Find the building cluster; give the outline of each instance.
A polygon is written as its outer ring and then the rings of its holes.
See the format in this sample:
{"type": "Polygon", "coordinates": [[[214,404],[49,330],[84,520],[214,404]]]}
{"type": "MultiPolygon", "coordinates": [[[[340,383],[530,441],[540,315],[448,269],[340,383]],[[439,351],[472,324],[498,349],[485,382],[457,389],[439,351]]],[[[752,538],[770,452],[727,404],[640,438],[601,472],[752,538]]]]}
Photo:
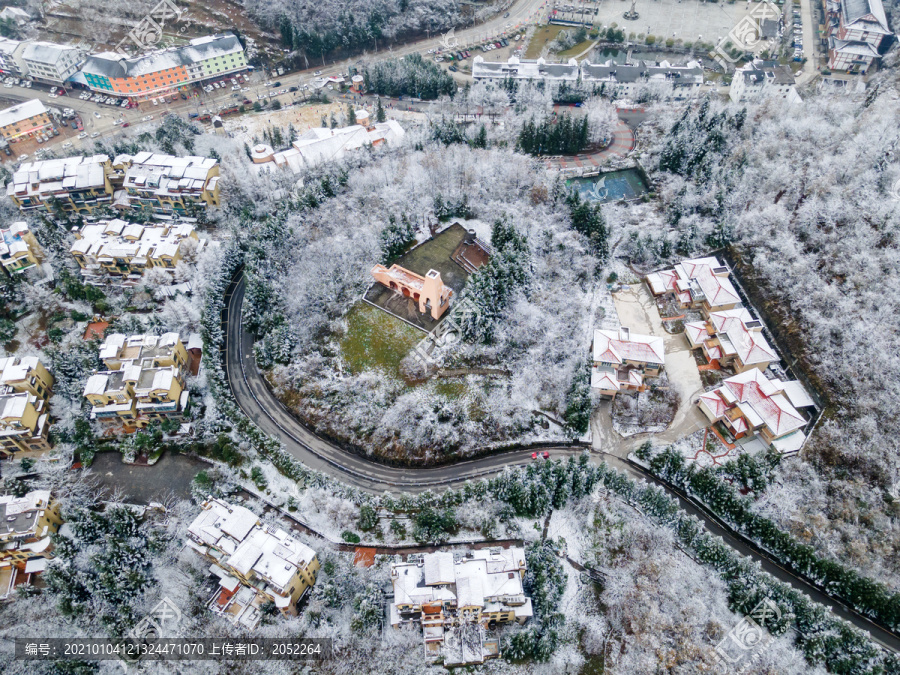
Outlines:
{"type": "Polygon", "coordinates": [[[54,379],[38,358],[33,356],[13,357],[0,358],[0,457],[7,459],[19,453],[39,453],[50,449],[48,437],[49,425],[48,401],[51,395],[54,379]]]}
{"type": "Polygon", "coordinates": [[[88,216],[98,207],[110,206],[124,211],[133,210],[144,211],[155,217],[189,219],[200,210],[219,205],[219,165],[216,159],[193,156],[179,157],[158,153],[142,152],[135,155],[121,155],[111,160],[108,155],[80,156],[21,163],[7,186],[7,196],[23,211],[36,211],[53,214],[58,211],[88,216]]]}
{"type": "Polygon", "coordinates": [[[74,226],[72,230],[76,240],[69,249],[78,264],[86,283],[97,285],[103,283],[110,277],[114,277],[126,286],[134,286],[140,283],[146,270],[156,268],[172,273],[190,246],[193,250],[202,245],[192,224],[181,222],[157,221],[140,224],[127,222],[120,219],[111,219],[86,224],[80,228],[74,226]]]}
{"type": "Polygon", "coordinates": [[[889,26],[882,0],[825,0],[826,16],[826,32],[828,44],[828,67],[833,70],[857,74],[866,74],[874,63],[880,59],[884,48],[893,43],[894,35],[889,26]]]}
{"type": "Polygon", "coordinates": [[[628,327],[621,327],[617,330],[596,330],[593,337],[592,354],[591,386],[599,392],[601,396],[613,398],[621,391],[646,391],[648,386],[644,379],[651,377],[658,377],[664,368],[665,362],[664,343],[662,338],[632,333],[628,327]]]}
{"type": "Polygon", "coordinates": [[[126,97],[156,96],[169,94],[207,79],[214,78],[245,70],[248,66],[242,45],[235,35],[229,33],[192,39],[187,45],[172,47],[147,54],[131,57],[115,52],[98,53],[87,58],[75,80],[94,91],[126,97]]]}
{"type": "Polygon", "coordinates": [[[799,103],[801,99],[795,85],[795,78],[789,66],[779,65],[777,61],[769,61],[757,59],[740,68],[735,71],[729,90],[729,95],[731,100],[739,103],[758,100],[769,97],[774,97],[783,99],[790,103],[799,103]]]}
{"type": "Polygon", "coordinates": [[[395,628],[414,623],[421,626],[427,656],[433,659],[442,658],[445,667],[482,663],[485,659],[500,656],[498,640],[488,638],[486,631],[504,623],[524,624],[533,614],[531,599],[525,595],[523,584],[526,568],[525,551],[521,547],[484,549],[458,554],[447,552],[428,553],[391,566],[391,578],[394,596],[389,608],[390,623],[395,628]]]}
{"type": "Polygon", "coordinates": [[[128,56],[119,53],[107,52],[90,55],[81,47],[29,40],[21,41],[0,37],[0,72],[56,85],[80,84],[96,92],[131,98],[151,97],[173,93],[208,79],[216,78],[247,69],[248,65],[242,44],[234,34],[226,33],[193,39],[185,45],[158,50],[144,55],[128,56]]]}
{"type": "Polygon", "coordinates": [[[260,144],[253,147],[251,151],[251,160],[255,165],[263,167],[273,165],[282,169],[287,169],[296,174],[308,168],[317,166],[325,162],[340,159],[350,152],[367,147],[378,147],[382,145],[395,145],[406,135],[400,124],[392,119],[382,123],[371,123],[369,115],[366,111],[360,110],[355,112],[357,124],[337,129],[319,128],[312,128],[300,135],[287,150],[276,152],[271,146],[260,144]]]}
{"type": "Polygon", "coordinates": [[[737,374],[724,380],[721,386],[700,396],[696,403],[700,409],[726,437],[736,440],[751,436],[757,437],[767,446],[784,453],[791,453],[799,450],[806,438],[803,430],[809,421],[796,409],[815,405],[799,381],[784,382],[777,376],[768,377],[770,366],[781,360],[763,333],[763,324],[749,312],[730,278],[730,270],[714,256],[683,261],[672,269],[651,273],[645,278],[653,296],[673,299],[680,309],[700,311],[703,320],[685,323],[685,337],[691,349],[700,349],[711,365],[731,368],[737,374]]]}
{"type": "Polygon", "coordinates": [[[83,395],[92,406],[90,418],[106,428],[132,430],[143,428],[155,421],[169,420],[179,422],[183,420],[189,405],[189,395],[186,385],[187,375],[197,372],[202,347],[198,336],[191,336],[186,347],[177,333],[166,333],[161,336],[110,334],[100,346],[99,356],[105,367],[88,378],[83,395]]]}
{"type": "Polygon", "coordinates": [[[52,557],[53,545],[50,536],[59,532],[62,525],[58,507],[49,490],[34,490],[21,497],[10,495],[0,496],[0,600],[10,599],[17,585],[33,582],[34,577],[44,571],[52,557]]]}
{"type": "Polygon", "coordinates": [[[672,99],[684,99],[693,97],[703,84],[703,68],[699,62],[692,61],[684,65],[673,65],[666,61],[655,63],[643,61],[626,64],[617,64],[610,61],[600,64],[593,64],[586,60],[579,64],[574,58],[565,63],[548,63],[544,59],[528,60],[511,57],[505,62],[489,62],[479,55],[473,59],[472,74],[475,80],[501,82],[507,79],[567,83],[571,84],[580,83],[598,88],[603,87],[613,97],[633,97],[646,85],[659,84],[659,94],[672,99]]]}
{"type": "Polygon", "coordinates": [[[258,516],[243,506],[230,504],[220,499],[211,498],[202,504],[202,511],[187,529],[187,545],[199,553],[211,563],[210,572],[220,579],[208,603],[211,610],[226,617],[236,625],[251,629],[257,627],[267,603],[271,603],[284,615],[295,615],[297,604],[315,583],[320,564],[314,551],[283,530],[264,525],[258,516]]]}

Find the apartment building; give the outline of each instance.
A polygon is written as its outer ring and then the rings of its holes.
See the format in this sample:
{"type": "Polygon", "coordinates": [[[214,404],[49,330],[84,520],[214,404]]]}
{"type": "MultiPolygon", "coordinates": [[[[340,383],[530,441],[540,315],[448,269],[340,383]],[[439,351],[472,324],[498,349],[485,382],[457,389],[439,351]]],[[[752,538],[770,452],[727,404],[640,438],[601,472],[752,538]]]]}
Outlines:
{"type": "Polygon", "coordinates": [[[158,153],[142,152],[132,157],[117,158],[125,167],[123,190],[117,193],[114,206],[118,208],[145,210],[157,217],[168,218],[177,217],[189,219],[199,211],[219,204],[219,165],[216,159],[192,156],[179,157],[158,153]]]}
{"type": "Polygon", "coordinates": [[[84,395],[92,405],[91,419],[108,428],[124,428],[128,430],[144,428],[154,421],[170,420],[181,421],[188,411],[189,394],[185,386],[189,354],[177,333],[167,333],[161,336],[111,334],[100,347],[100,357],[107,369],[95,373],[89,377],[84,390],[84,395]]]}
{"type": "Polygon", "coordinates": [[[673,297],[680,309],[699,309],[706,316],[713,312],[733,309],[741,303],[741,298],[729,278],[730,270],[713,256],[683,261],[670,270],[665,270],[648,274],[645,279],[654,297],[673,297]]]}
{"type": "Polygon", "coordinates": [[[208,604],[211,610],[227,618],[235,624],[252,629],[259,624],[262,606],[270,602],[285,615],[297,615],[296,604],[315,583],[319,565],[316,552],[281,529],[264,525],[256,514],[243,506],[230,504],[220,499],[210,498],[202,504],[202,511],[188,528],[186,544],[212,563],[209,571],[220,580],[208,604]]]}
{"type": "Polygon", "coordinates": [[[601,395],[612,398],[621,391],[646,391],[645,377],[658,377],[666,363],[663,338],[632,333],[628,327],[620,327],[617,331],[609,330],[595,330],[592,348],[592,356],[591,386],[599,391],[601,395]]]}
{"type": "Polygon", "coordinates": [[[36,98],[0,111],[0,135],[8,141],[15,142],[19,140],[32,137],[36,134],[53,127],[53,122],[48,111],[42,102],[36,98]]]}
{"type": "Polygon", "coordinates": [[[86,56],[86,52],[78,47],[57,44],[48,42],[34,41],[26,44],[22,54],[22,59],[27,68],[27,74],[34,79],[51,84],[62,85],[71,77],[77,73],[86,56]]]}
{"type": "Polygon", "coordinates": [[[27,74],[27,68],[22,58],[22,54],[27,44],[26,42],[0,37],[0,72],[7,75],[20,76],[27,74]]]}
{"type": "Polygon", "coordinates": [[[719,423],[723,437],[737,440],[754,435],[766,445],[784,454],[792,454],[800,450],[806,438],[803,430],[808,421],[796,408],[814,406],[814,402],[798,381],[784,382],[777,378],[770,379],[758,368],[751,368],[723,381],[721,386],[699,396],[696,403],[705,416],[714,424],[719,423]]]}
{"type": "Polygon", "coordinates": [[[16,585],[31,581],[33,577],[46,569],[48,560],[52,558],[51,534],[58,532],[62,522],[57,504],[52,498],[49,490],[33,490],[21,498],[10,495],[0,496],[0,600],[9,599],[12,595],[16,585]]]}
{"type": "Polygon", "coordinates": [[[152,268],[160,268],[173,272],[189,247],[200,247],[201,243],[192,224],[166,221],[137,224],[118,219],[112,219],[86,224],[82,228],[72,227],[76,240],[69,249],[77,263],[86,282],[98,285],[113,279],[127,286],[134,286],[140,283],[145,271],[152,268]]]}
{"type": "Polygon", "coordinates": [[[762,322],[754,318],[744,307],[716,312],[711,312],[705,321],[685,323],[685,336],[691,349],[701,348],[708,361],[731,367],[739,374],[753,367],[765,371],[772,362],[777,362],[779,358],[762,333],[763,327],[762,322]]]}
{"type": "Polygon", "coordinates": [[[151,53],[133,57],[111,52],[97,54],[90,57],[81,69],[81,75],[89,88],[95,91],[138,99],[174,93],[202,80],[227,75],[247,69],[248,65],[241,43],[232,33],[196,38],[187,45],[160,50],[151,53]]]}
{"type": "Polygon", "coordinates": [[[10,276],[19,274],[39,264],[43,258],[43,252],[34,235],[30,230],[27,223],[23,221],[13,222],[8,228],[0,228],[0,264],[10,276]]]}
{"type": "Polygon", "coordinates": [[[531,599],[524,594],[523,581],[526,569],[524,548],[512,547],[508,549],[494,548],[455,554],[451,552],[428,553],[391,566],[391,579],[395,597],[389,608],[390,624],[395,628],[412,623],[421,624],[426,655],[433,659],[443,657],[444,665],[462,665],[482,662],[488,658],[499,656],[499,646],[496,640],[485,640],[485,628],[493,629],[499,624],[514,622],[524,624],[533,614],[531,599]]]}
{"type": "Polygon", "coordinates": [[[50,449],[48,434],[50,425],[48,401],[54,380],[37,357],[8,357],[0,359],[0,458],[9,458],[20,452],[43,452],[50,449]]]}
{"type": "Polygon", "coordinates": [[[65,212],[89,215],[97,208],[111,204],[113,196],[113,179],[115,175],[108,156],[103,154],[85,157],[80,156],[23,163],[15,172],[12,180],[7,186],[7,195],[21,211],[39,211],[52,214],[58,209],[65,212]]]}

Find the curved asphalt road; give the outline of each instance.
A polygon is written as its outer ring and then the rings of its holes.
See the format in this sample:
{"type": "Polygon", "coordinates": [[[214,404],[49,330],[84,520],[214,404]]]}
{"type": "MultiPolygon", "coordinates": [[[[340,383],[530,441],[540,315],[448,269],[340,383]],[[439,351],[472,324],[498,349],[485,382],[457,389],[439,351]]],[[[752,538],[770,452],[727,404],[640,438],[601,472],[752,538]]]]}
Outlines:
{"type": "MultiPolygon", "coordinates": [[[[243,329],[241,318],[245,284],[243,274],[239,273],[226,294],[226,333],[225,366],[228,379],[236,401],[244,413],[264,431],[280,440],[287,452],[307,466],[333,476],[339,480],[373,493],[389,491],[414,492],[449,487],[470,480],[499,473],[506,466],[531,462],[531,449],[513,450],[442,467],[422,469],[390,467],[349,452],[317,436],[301,424],[272,393],[255,364],[252,350],[254,337],[243,329]]],[[[900,652],[900,636],[884,629],[835,600],[805,580],[773,561],[763,552],[678,490],[660,481],[636,465],[611,455],[594,452],[593,461],[604,461],[634,478],[661,486],[678,501],[684,511],[699,518],[708,531],[739,553],[760,562],[763,570],[807,595],[813,600],[827,607],[837,616],[868,632],[876,643],[893,652],[900,652]]],[[[551,456],[560,458],[579,454],[585,450],[581,447],[548,448],[551,456]]]]}

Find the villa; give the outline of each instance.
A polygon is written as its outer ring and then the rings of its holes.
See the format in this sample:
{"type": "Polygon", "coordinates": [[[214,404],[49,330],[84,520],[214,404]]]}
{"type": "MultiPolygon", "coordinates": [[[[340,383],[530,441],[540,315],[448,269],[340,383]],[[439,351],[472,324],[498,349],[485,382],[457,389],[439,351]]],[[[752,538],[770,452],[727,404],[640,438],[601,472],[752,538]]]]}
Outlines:
{"type": "Polygon", "coordinates": [[[622,327],[617,331],[609,330],[595,330],[593,342],[593,361],[590,385],[602,395],[613,399],[620,390],[643,391],[647,389],[645,377],[658,377],[664,367],[665,359],[664,343],[662,338],[631,333],[630,328],[622,327]]]}
{"type": "Polygon", "coordinates": [[[379,264],[372,269],[372,275],[377,282],[406,297],[418,303],[419,313],[428,313],[435,320],[439,320],[449,307],[450,300],[453,295],[453,290],[442,283],[440,272],[432,269],[423,277],[395,264],[389,269],[379,264]]]}
{"type": "Polygon", "coordinates": [[[734,309],[742,300],[729,278],[730,271],[728,267],[722,264],[714,257],[707,257],[683,261],[670,270],[651,273],[646,276],[648,286],[655,297],[673,296],[681,309],[699,309],[707,316],[712,312],[734,309]]]}
{"type": "Polygon", "coordinates": [[[717,361],[720,365],[732,366],[737,373],[741,373],[751,368],[757,368],[764,372],[769,364],[780,360],[762,333],[762,322],[753,318],[747,309],[739,308],[710,313],[707,321],[693,322],[685,324],[685,336],[691,349],[702,348],[705,356],[710,362],[717,361]]]}

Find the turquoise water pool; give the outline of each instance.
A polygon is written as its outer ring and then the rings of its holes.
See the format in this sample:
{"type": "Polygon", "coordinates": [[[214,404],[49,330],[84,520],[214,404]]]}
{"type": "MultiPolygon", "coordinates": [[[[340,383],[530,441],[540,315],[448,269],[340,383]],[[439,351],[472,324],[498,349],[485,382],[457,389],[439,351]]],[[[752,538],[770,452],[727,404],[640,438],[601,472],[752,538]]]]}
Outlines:
{"type": "Polygon", "coordinates": [[[625,169],[621,170],[603,173],[596,177],[570,179],[566,184],[576,188],[581,196],[591,201],[606,203],[622,199],[629,200],[638,198],[642,195],[648,193],[649,189],[640,172],[636,169],[625,169]]]}

